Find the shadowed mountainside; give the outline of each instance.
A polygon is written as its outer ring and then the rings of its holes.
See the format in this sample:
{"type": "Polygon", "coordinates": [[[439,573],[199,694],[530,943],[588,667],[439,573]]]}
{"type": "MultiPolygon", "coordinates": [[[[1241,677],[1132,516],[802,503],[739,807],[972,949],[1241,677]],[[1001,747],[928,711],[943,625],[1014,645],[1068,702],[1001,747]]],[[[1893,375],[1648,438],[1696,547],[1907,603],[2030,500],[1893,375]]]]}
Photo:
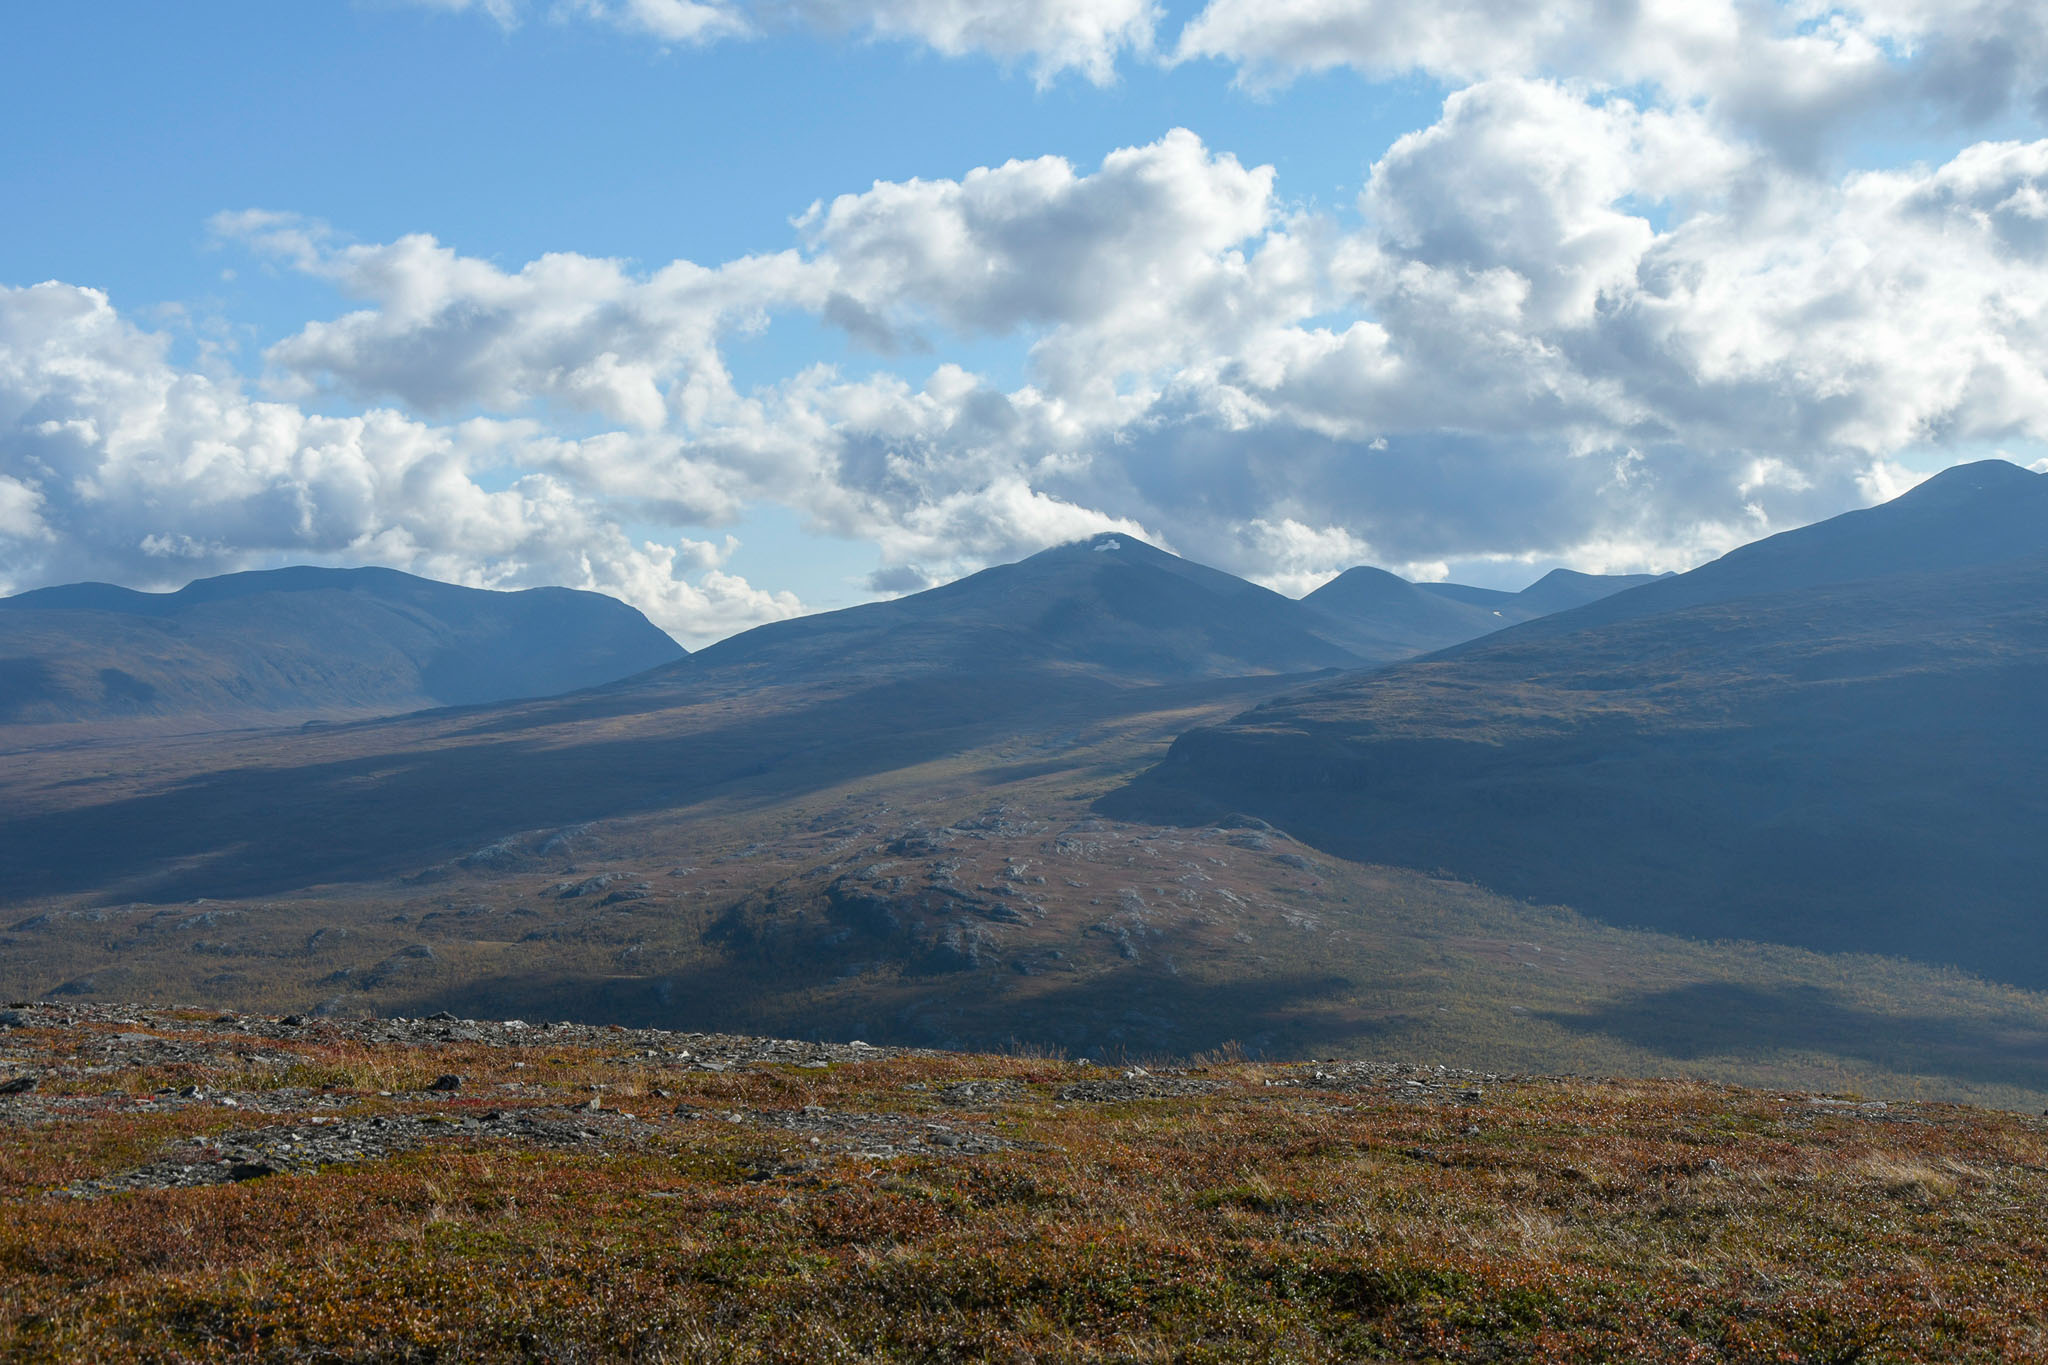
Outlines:
{"type": "Polygon", "coordinates": [[[2007,466],[1954,469],[1894,503],[1770,539],[1699,570],[1376,674],[1345,677],[1180,737],[1164,762],[1103,807],[1125,817],[1187,820],[1246,810],[1344,856],[1447,871],[1517,895],[1559,900],[1612,921],[1685,933],[1904,955],[2031,986],[2048,982],[2040,887],[2048,884],[2047,801],[2037,777],[2048,762],[2048,724],[2039,705],[2048,676],[2048,479],[2007,466]]]}
{"type": "Polygon", "coordinates": [[[1412,583],[1382,569],[1362,565],[1346,571],[1302,599],[1302,604],[1320,613],[1327,623],[1321,631],[1363,658],[1385,662],[1453,645],[1550,613],[1568,610],[1656,580],[1656,575],[1600,576],[1559,569],[1518,593],[1443,583],[1412,583]]]}
{"type": "Polygon", "coordinates": [[[634,608],[598,593],[552,588],[499,592],[454,586],[390,570],[300,567],[199,580],[174,593],[150,594],[95,582],[52,587],[0,600],[0,725],[170,718],[219,723],[277,723],[316,717],[355,717],[550,695],[606,683],[679,658],[685,652],[634,608]]]}

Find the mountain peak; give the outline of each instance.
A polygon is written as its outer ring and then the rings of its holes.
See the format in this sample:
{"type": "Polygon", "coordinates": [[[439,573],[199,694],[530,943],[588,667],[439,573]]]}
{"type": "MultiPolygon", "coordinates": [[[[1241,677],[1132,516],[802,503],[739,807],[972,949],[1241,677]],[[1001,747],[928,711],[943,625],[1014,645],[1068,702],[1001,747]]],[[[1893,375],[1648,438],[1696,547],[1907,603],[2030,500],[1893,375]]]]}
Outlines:
{"type": "Polygon", "coordinates": [[[1178,557],[1138,537],[1122,532],[1105,532],[1055,546],[1028,557],[1019,563],[1029,563],[1035,560],[1057,560],[1083,554],[1100,555],[1106,559],[1173,560],[1178,557]]]}
{"type": "Polygon", "coordinates": [[[1990,497],[2018,496],[2035,498],[2048,492],[2048,477],[2003,459],[1988,459],[1949,467],[1931,476],[1887,505],[1903,508],[1957,508],[1990,497]]]}

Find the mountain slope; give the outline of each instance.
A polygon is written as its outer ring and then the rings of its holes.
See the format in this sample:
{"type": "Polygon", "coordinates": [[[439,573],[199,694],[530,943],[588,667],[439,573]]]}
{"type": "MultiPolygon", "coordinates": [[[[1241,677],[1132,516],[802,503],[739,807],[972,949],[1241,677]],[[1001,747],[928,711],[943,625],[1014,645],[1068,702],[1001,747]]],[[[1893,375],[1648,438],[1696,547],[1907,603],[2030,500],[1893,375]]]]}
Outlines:
{"type": "Polygon", "coordinates": [[[1210,818],[1219,810],[1246,810],[1345,856],[1447,871],[1515,894],[1560,901],[1611,920],[1694,934],[1900,954],[2032,986],[2048,982],[2040,887],[2048,884],[2048,802],[2037,776],[2048,764],[2048,724],[2037,701],[2048,686],[2048,554],[2024,553],[2048,526],[2035,477],[2021,470],[1959,471],[1898,502],[1772,539],[1701,570],[1379,673],[1341,679],[1181,737],[1161,766],[1106,804],[1118,814],[1210,818]],[[1778,592],[1713,599],[1758,584],[1790,585],[1778,592]],[[1657,613],[1641,605],[1705,599],[1657,613]]]}
{"type": "Polygon", "coordinates": [[[208,723],[274,723],[316,717],[354,717],[548,695],[604,683],[677,659],[684,651],[633,608],[601,594],[553,588],[498,592],[453,586],[389,570],[301,567],[200,580],[174,593],[148,594],[100,583],[64,585],[0,600],[0,723],[30,724],[143,718],[208,723]]]}
{"type": "Polygon", "coordinates": [[[1998,459],[1949,468],[1891,501],[1752,542],[1688,573],[1664,577],[1571,611],[1563,611],[1534,629],[1553,635],[1603,623],[1762,594],[1998,564],[2048,552],[2048,477],[1998,459]]]}

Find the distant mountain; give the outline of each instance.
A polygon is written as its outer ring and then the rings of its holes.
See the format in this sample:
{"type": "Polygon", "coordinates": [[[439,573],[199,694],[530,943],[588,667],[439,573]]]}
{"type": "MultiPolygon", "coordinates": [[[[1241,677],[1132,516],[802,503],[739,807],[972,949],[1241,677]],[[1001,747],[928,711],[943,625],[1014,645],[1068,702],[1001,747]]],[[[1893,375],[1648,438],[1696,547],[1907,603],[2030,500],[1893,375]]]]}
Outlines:
{"type": "Polygon", "coordinates": [[[1347,857],[1450,872],[1517,895],[1559,901],[1613,920],[1705,937],[1746,937],[1832,950],[1874,951],[1963,966],[1999,980],[2048,986],[2042,888],[2048,885],[2048,708],[2048,480],[2008,465],[1954,469],[1889,504],[1772,538],[1697,570],[1380,672],[1337,679],[1180,737],[1163,764],[1104,804],[1114,813],[1191,820],[1242,810],[1347,857]]]}
{"type": "Polygon", "coordinates": [[[839,673],[871,678],[940,674],[970,676],[1045,666],[1120,682],[1159,682],[1353,668],[1369,661],[1320,633],[1329,623],[1297,602],[1234,576],[1169,554],[1127,535],[1098,535],[907,597],[761,626],[692,655],[687,673],[733,671],[762,682],[801,681],[839,673]]]}
{"type": "MultiPolygon", "coordinates": [[[[1198,716],[1220,718],[1317,673],[1354,670],[1380,662],[1338,644],[1330,617],[1318,609],[1123,536],[1104,534],[909,597],[767,625],[606,687],[448,714],[402,717],[309,734],[179,745],[169,765],[190,775],[173,793],[126,802],[117,792],[162,780],[162,768],[92,788],[0,778],[0,801],[33,802],[40,822],[0,848],[0,899],[88,886],[118,887],[121,895],[206,896],[227,887],[271,889],[458,857],[519,831],[733,799],[790,798],[910,764],[943,764],[966,752],[1015,743],[1018,771],[1103,744],[1164,743],[1198,716]]],[[[136,631],[163,631],[157,617],[96,613],[136,631]]],[[[165,600],[88,588],[91,596],[150,608],[165,600]]],[[[245,690],[254,666],[226,670],[245,690]]],[[[131,639],[118,656],[131,661],[145,652],[131,639]]],[[[41,614],[15,607],[0,620],[41,614]]],[[[403,659],[389,670],[404,684],[403,659]]]]}
{"type": "MultiPolygon", "coordinates": [[[[1432,585],[1414,584],[1383,569],[1363,566],[1351,568],[1301,599],[1303,605],[1325,617],[1324,633],[1363,656],[1386,662],[1434,650],[1496,630],[1509,623],[1493,607],[1428,590],[1432,585]]],[[[1497,596],[1512,601],[1512,593],[1497,596]]]]}
{"type": "Polygon", "coordinates": [[[502,592],[459,587],[390,570],[300,567],[199,580],[173,593],[152,594],[101,583],[66,584],[0,599],[0,723],[24,724],[154,718],[179,722],[272,723],[313,718],[388,715],[430,707],[545,696],[604,683],[683,657],[684,651],[636,610],[602,594],[557,588],[502,592]]]}
{"type": "Polygon", "coordinates": [[[1600,576],[1559,569],[1518,593],[1446,583],[1413,583],[1382,569],[1361,566],[1346,571],[1301,600],[1328,619],[1323,632],[1372,662],[1389,662],[1457,644],[1548,613],[1569,609],[1656,580],[1654,575],[1600,576]]]}
{"type": "Polygon", "coordinates": [[[1513,610],[1522,621],[1581,606],[1647,584],[1659,581],[1673,575],[1593,575],[1560,568],[1553,571],[1513,597],[1513,610]]]}

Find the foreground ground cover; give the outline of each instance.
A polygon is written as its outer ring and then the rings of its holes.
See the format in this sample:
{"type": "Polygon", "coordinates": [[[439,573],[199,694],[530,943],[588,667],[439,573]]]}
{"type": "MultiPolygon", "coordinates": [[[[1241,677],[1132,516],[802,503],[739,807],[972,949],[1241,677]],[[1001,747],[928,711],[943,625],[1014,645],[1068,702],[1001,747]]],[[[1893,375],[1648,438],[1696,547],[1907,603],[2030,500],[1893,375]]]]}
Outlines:
{"type": "Polygon", "coordinates": [[[1223,1056],[1176,1068],[535,1024],[282,1019],[99,1005],[33,1005],[0,1019],[0,1356],[25,1359],[1258,1360],[2033,1360],[2048,1351],[2048,1122],[2021,1114],[1698,1084],[1488,1075],[1376,1060],[1263,1065],[1223,1056]]]}

